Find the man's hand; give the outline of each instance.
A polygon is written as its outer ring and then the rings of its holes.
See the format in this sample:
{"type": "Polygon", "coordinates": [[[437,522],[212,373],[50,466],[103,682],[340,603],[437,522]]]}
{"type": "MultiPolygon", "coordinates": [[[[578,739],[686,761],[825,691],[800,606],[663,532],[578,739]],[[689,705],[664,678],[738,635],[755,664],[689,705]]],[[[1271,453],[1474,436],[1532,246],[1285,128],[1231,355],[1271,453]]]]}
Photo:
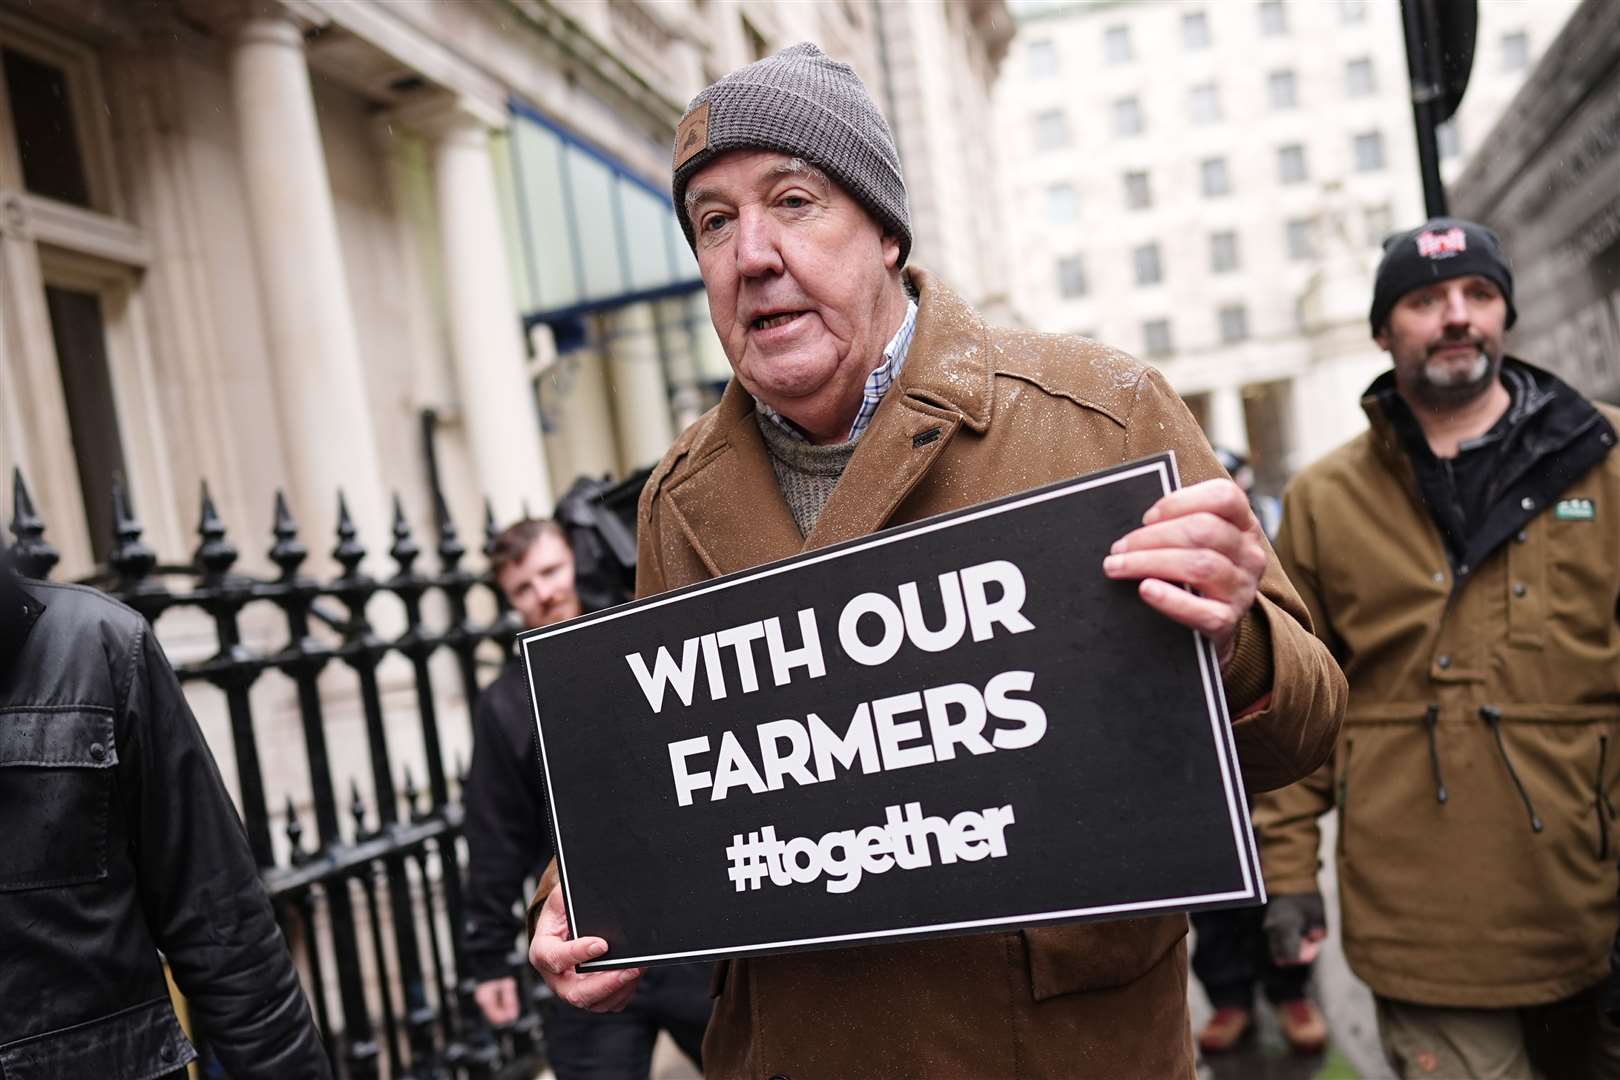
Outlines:
{"type": "Polygon", "coordinates": [[[529,960],[558,998],[573,1006],[597,1012],[616,1012],[624,1010],[634,993],[642,971],[636,968],[585,974],[576,971],[576,964],[602,956],[608,949],[607,941],[593,936],[569,940],[566,916],[563,907],[561,889],[553,888],[543,903],[529,951],[529,960]]]}
{"type": "Polygon", "coordinates": [[[1215,478],[1172,493],[1156,502],[1144,515],[1143,526],[1117,540],[1103,566],[1110,579],[1140,579],[1139,594],[1150,606],[1175,621],[1209,636],[1223,665],[1230,660],[1238,624],[1253,605],[1268,560],[1262,531],[1242,490],[1231,480],[1215,478]],[[1193,586],[1199,595],[1187,591],[1179,585],[1193,586]]]}
{"type": "Polygon", "coordinates": [[[519,1013],[518,992],[516,978],[508,976],[479,983],[474,992],[475,999],[487,1021],[494,1026],[502,1026],[515,1022],[519,1013]]]}
{"type": "Polygon", "coordinates": [[[1321,943],[1326,937],[1325,913],[1323,899],[1319,893],[1272,895],[1269,900],[1264,917],[1264,927],[1273,961],[1280,966],[1300,966],[1313,963],[1321,951],[1321,943]]]}

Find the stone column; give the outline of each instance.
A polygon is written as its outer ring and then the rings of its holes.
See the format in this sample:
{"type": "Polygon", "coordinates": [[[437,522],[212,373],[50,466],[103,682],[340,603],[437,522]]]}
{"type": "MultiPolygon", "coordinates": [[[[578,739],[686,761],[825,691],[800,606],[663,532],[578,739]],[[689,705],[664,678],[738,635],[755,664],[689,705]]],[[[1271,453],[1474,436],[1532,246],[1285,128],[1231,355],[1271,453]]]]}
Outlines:
{"type": "Polygon", "coordinates": [[[521,319],[515,305],[488,135],[490,126],[505,119],[498,115],[481,115],[463,102],[444,113],[430,129],[436,185],[438,233],[446,295],[448,331],[461,408],[461,427],[473,457],[482,490],[492,499],[498,520],[514,519],[525,503],[537,513],[549,514],[553,498],[534,394],[526,371],[521,319]]]}
{"type": "Polygon", "coordinates": [[[613,400],[619,457],[626,472],[656,463],[674,440],[669,396],[652,304],[638,303],[618,309],[604,317],[609,388],[613,400]]]}
{"type": "Polygon", "coordinates": [[[387,544],[387,507],[354,316],[344,272],[333,202],[301,35],[291,20],[257,16],[240,23],[234,35],[229,64],[249,213],[256,245],[256,271],[262,294],[290,494],[311,552],[325,552],[335,524],[337,490],[341,487],[361,536],[375,557],[387,544]]]}
{"type": "Polygon", "coordinates": [[[682,431],[702,415],[703,402],[694,337],[690,323],[689,306],[683,297],[658,302],[656,306],[660,345],[665,359],[670,392],[670,406],[676,432],[682,431]]]}
{"type": "Polygon", "coordinates": [[[1246,456],[1249,452],[1249,444],[1242,392],[1240,387],[1232,386],[1214,387],[1210,392],[1209,427],[1209,437],[1212,445],[1246,456]]]}

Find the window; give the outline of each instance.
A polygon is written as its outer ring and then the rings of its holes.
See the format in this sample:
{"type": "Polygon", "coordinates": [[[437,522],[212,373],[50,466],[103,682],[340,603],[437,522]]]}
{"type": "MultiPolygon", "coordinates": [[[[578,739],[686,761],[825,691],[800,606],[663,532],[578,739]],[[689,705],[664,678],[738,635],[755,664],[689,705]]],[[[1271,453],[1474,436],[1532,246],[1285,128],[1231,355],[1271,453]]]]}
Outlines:
{"type": "Polygon", "coordinates": [[[87,209],[92,206],[88,171],[85,164],[70,94],[68,73],[64,69],[25,53],[6,48],[0,50],[0,62],[4,67],[24,185],[30,192],[87,209]]]}
{"type": "Polygon", "coordinates": [[[112,513],[112,483],[127,472],[115,398],[101,297],[97,292],[46,285],[45,292],[52,337],[56,350],[69,423],[69,432],[78,466],[84,507],[94,556],[98,562],[105,561],[114,542],[115,524],[112,513]]]}
{"type": "Polygon", "coordinates": [[[1115,134],[1119,136],[1132,136],[1142,132],[1144,124],[1139,100],[1134,96],[1116,100],[1113,105],[1113,126],[1115,134]]]}
{"type": "Polygon", "coordinates": [[[1035,117],[1035,142],[1037,150],[1047,150],[1066,146],[1069,142],[1069,133],[1066,114],[1060,108],[1037,113],[1035,117]]]}
{"type": "Polygon", "coordinates": [[[1220,119],[1220,107],[1217,87],[1212,83],[1193,87],[1189,94],[1189,113],[1192,123],[1200,125],[1214,123],[1220,119]]]}
{"type": "Polygon", "coordinates": [[[1184,14],[1181,22],[1183,47],[1190,52],[1208,48],[1212,42],[1206,13],[1200,11],[1184,14]]]}
{"type": "Polygon", "coordinates": [[[1152,203],[1151,187],[1148,173],[1143,170],[1124,173],[1125,200],[1128,209],[1143,209],[1151,207],[1152,203]]]}
{"type": "Polygon", "coordinates": [[[1340,23],[1348,25],[1359,24],[1365,22],[1367,13],[1367,0],[1339,0],[1339,9],[1340,23]]]}
{"type": "Polygon", "coordinates": [[[1173,352],[1173,346],[1170,323],[1164,317],[1143,321],[1142,328],[1144,354],[1150,357],[1159,358],[1167,356],[1173,352]]]}
{"type": "Polygon", "coordinates": [[[1311,219],[1289,219],[1285,225],[1288,256],[1291,260],[1299,261],[1313,258],[1315,254],[1311,219]]]}
{"type": "Polygon", "coordinates": [[[1238,242],[1236,232],[1229,230],[1213,232],[1210,236],[1210,269],[1212,273],[1225,273],[1237,270],[1239,263],[1238,242]]]}
{"type": "Polygon", "coordinates": [[[1291,144],[1279,148],[1277,154],[1279,183],[1291,184],[1304,182],[1307,178],[1307,170],[1304,146],[1291,144]]]}
{"type": "Polygon", "coordinates": [[[1380,132],[1370,132],[1356,135],[1353,142],[1355,169],[1361,172],[1380,171],[1385,163],[1382,137],[1380,132]]]}
{"type": "Polygon", "coordinates": [[[1079,203],[1077,192],[1071,184],[1055,184],[1047,188],[1046,197],[1047,220],[1053,224],[1064,224],[1072,222],[1078,217],[1079,203]]]}
{"type": "Polygon", "coordinates": [[[1363,223],[1365,244],[1370,247],[1381,247],[1385,238],[1393,231],[1393,214],[1391,206],[1387,203],[1366,207],[1363,212],[1363,223]]]}
{"type": "Polygon", "coordinates": [[[1510,72],[1523,70],[1529,67],[1530,60],[1528,34],[1522,31],[1503,34],[1501,41],[1502,70],[1510,72]]]}
{"type": "Polygon", "coordinates": [[[1266,36],[1278,36],[1287,34],[1288,30],[1286,12],[1282,0],[1264,0],[1259,5],[1259,17],[1262,34],[1266,36]]]}
{"type": "Polygon", "coordinates": [[[1158,243],[1150,243],[1136,247],[1133,251],[1133,260],[1136,283],[1140,286],[1147,286],[1161,283],[1162,273],[1158,243]]]}
{"type": "Polygon", "coordinates": [[[1200,180],[1202,194],[1206,197],[1214,197],[1229,194],[1231,189],[1225,158],[1211,158],[1200,162],[1200,180]]]}
{"type": "Polygon", "coordinates": [[[1460,156],[1460,137],[1457,124],[1457,118],[1455,115],[1436,127],[1437,146],[1439,155],[1442,160],[1452,159],[1460,156]]]}
{"type": "Polygon", "coordinates": [[[1059,259],[1057,263],[1057,272],[1058,290],[1061,297],[1069,299],[1085,296],[1087,290],[1087,283],[1081,256],[1070,256],[1059,259]]]}
{"type": "Polygon", "coordinates": [[[1269,73],[1267,82],[1269,106],[1274,110],[1287,110],[1295,108],[1297,104],[1297,83],[1295,73],[1291,70],[1280,70],[1269,73]]]}
{"type": "Polygon", "coordinates": [[[1345,92],[1347,97],[1354,98],[1364,97],[1372,95],[1376,89],[1373,65],[1370,58],[1357,58],[1347,62],[1345,70],[1345,92]]]}
{"type": "Polygon", "coordinates": [[[1221,307],[1218,311],[1218,319],[1220,340],[1224,343],[1236,343],[1247,339],[1249,335],[1246,307],[1241,304],[1232,304],[1221,307]]]}
{"type": "Polygon", "coordinates": [[[1055,43],[1048,38],[1030,42],[1026,52],[1027,72],[1030,79],[1042,79],[1054,77],[1058,72],[1058,61],[1055,43]]]}
{"type": "Polygon", "coordinates": [[[1104,33],[1104,59],[1110,64],[1118,64],[1128,62],[1133,58],[1128,26],[1114,26],[1106,29],[1104,33]]]}

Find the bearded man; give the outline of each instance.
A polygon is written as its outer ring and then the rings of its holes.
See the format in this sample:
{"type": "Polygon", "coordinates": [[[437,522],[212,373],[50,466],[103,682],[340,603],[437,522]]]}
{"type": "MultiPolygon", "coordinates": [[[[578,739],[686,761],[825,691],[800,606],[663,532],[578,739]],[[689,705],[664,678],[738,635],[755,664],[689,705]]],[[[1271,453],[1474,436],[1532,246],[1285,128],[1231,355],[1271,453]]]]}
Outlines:
{"type": "Polygon", "coordinates": [[[1471,222],[1441,217],[1390,239],[1378,271],[1370,317],[1373,336],[1394,362],[1362,399],[1371,429],[1301,473],[1286,493],[1278,553],[1350,681],[1350,705],[1333,760],[1305,783],[1259,797],[1255,813],[1271,902],[1267,917],[1277,958],[1309,959],[1322,933],[1317,817],[1336,804],[1343,941],[1351,968],[1374,989],[1385,1052],[1401,1076],[1581,1078],[1620,1076],[1620,1041],[1597,1001],[1617,923],[1613,783],[1620,766],[1620,458],[1612,453],[1620,410],[1588,402],[1553,375],[1503,353],[1504,333],[1515,321],[1512,272],[1495,234],[1471,222]]]}
{"type": "MultiPolygon", "coordinates": [[[[854,71],[805,43],[731,73],[697,95],[675,135],[673,202],[699,263],[714,325],[735,373],[719,405],[682,434],[649,479],[640,502],[638,595],[647,596],[1170,449],[1190,486],[1160,500],[1095,571],[1138,584],[1141,599],[1168,618],[1209,635],[1221,659],[1242,768],[1251,786],[1275,787],[1310,773],[1329,751],[1344,699],[1344,682],[1277,564],[1241,490],[1225,475],[1188,410],[1157,373],[1095,342],[991,327],[936,277],[906,263],[913,239],[904,183],[891,133],[854,71]]],[[[710,1077],[1193,1077],[1187,1006],[1186,916],[1175,915],[730,961],[719,965],[703,1063],[710,1077]]],[[[601,938],[570,939],[553,874],[536,895],[531,959],[560,997],[587,1008],[614,1009],[628,1001],[640,976],[636,970],[581,974],[574,965],[607,951],[601,938]]]]}

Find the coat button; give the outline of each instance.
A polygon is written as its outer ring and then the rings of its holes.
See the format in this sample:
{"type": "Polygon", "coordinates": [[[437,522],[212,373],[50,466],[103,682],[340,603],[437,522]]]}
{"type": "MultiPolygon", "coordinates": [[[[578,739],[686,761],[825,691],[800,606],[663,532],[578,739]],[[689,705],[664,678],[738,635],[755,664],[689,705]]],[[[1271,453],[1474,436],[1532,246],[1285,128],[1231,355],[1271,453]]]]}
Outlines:
{"type": "Polygon", "coordinates": [[[768,1080],[791,1080],[791,1078],[785,1074],[773,1074],[768,1080]]]}
{"type": "Polygon", "coordinates": [[[1535,509],[1536,501],[1532,498],[1527,496],[1521,499],[1521,508],[1526,511],[1531,511],[1535,509]]]}
{"type": "Polygon", "coordinates": [[[1524,583],[1520,582],[1513,585],[1513,595],[1517,597],[1522,597],[1526,595],[1528,591],[1527,587],[1524,583]]]}
{"type": "Polygon", "coordinates": [[[1447,654],[1443,654],[1437,658],[1436,662],[1438,667],[1443,670],[1449,669],[1452,664],[1452,658],[1447,654]]]}
{"type": "Polygon", "coordinates": [[[1443,571],[1436,571],[1433,575],[1433,581],[1436,583],[1443,583],[1445,580],[1445,575],[1443,571]]]}
{"type": "Polygon", "coordinates": [[[92,759],[99,762],[105,758],[105,750],[101,743],[93,743],[89,748],[89,754],[92,759]]]}
{"type": "Polygon", "coordinates": [[[165,1043],[160,1049],[159,1053],[162,1060],[167,1063],[174,1061],[177,1055],[173,1044],[165,1043]]]}
{"type": "Polygon", "coordinates": [[[1471,572],[1471,568],[1467,563],[1459,565],[1458,572],[1459,576],[1466,576],[1471,572]]]}
{"type": "Polygon", "coordinates": [[[1516,536],[1516,541],[1521,544],[1527,542],[1528,536],[1526,531],[1520,530],[1516,536]]]}

